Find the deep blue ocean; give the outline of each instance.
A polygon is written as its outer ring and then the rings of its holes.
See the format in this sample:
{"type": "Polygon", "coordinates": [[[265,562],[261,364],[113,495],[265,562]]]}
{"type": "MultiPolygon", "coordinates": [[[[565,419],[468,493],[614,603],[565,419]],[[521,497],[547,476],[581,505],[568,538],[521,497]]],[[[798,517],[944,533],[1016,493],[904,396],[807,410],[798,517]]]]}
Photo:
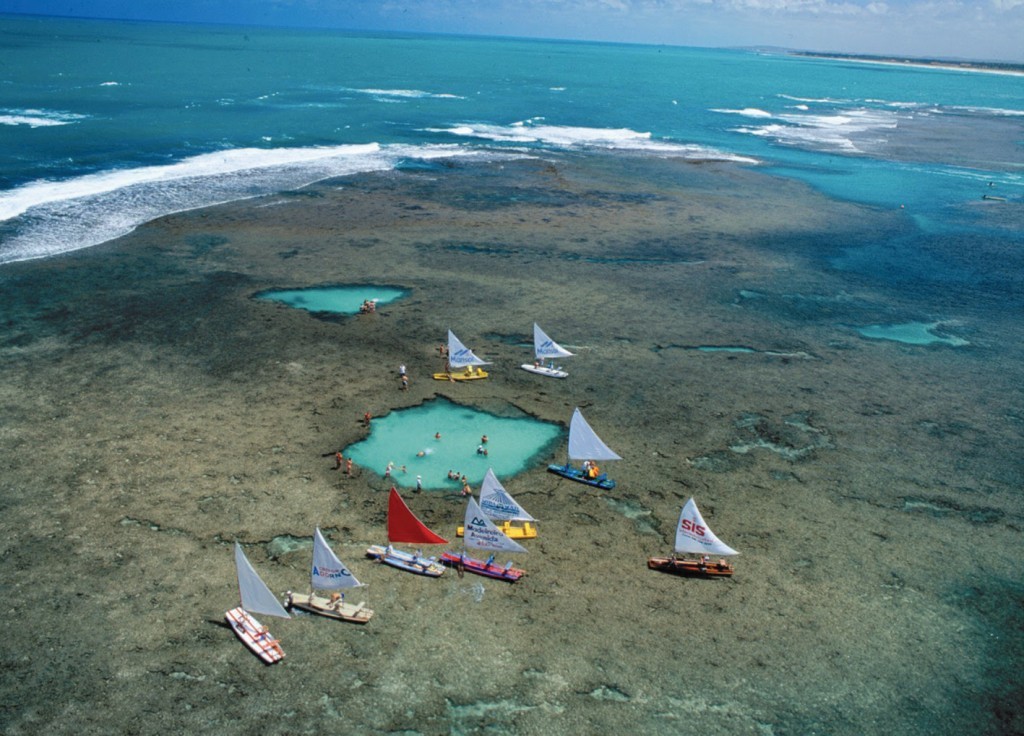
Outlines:
{"type": "Polygon", "coordinates": [[[923,238],[959,233],[1018,241],[1024,182],[1024,76],[879,64],[728,50],[443,36],[421,36],[6,17],[0,20],[0,263],[44,257],[103,243],[161,215],[296,188],[331,176],[419,165],[436,159],[487,160],[553,150],[598,155],[723,160],[802,180],[829,197],[885,208],[904,207],[923,238]],[[1016,216],[986,217],[995,206],[1013,206],[1016,216]]]}

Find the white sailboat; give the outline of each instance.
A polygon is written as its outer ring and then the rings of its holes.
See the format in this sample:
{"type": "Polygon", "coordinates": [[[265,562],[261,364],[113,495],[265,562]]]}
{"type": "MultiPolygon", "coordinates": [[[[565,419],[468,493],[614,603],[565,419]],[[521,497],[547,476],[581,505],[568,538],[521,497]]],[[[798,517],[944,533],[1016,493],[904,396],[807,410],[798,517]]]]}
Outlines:
{"type": "Polygon", "coordinates": [[[565,465],[553,464],[548,466],[548,471],[569,479],[606,490],[614,489],[616,483],[601,472],[597,461],[619,460],[623,459],[607,446],[585,420],[580,410],[576,408],[570,423],[568,447],[568,460],[565,465]],[[582,461],[582,466],[578,469],[570,463],[574,460],[582,461]]]}
{"type": "Polygon", "coordinates": [[[246,557],[240,545],[236,541],[234,553],[241,605],[227,612],[224,616],[240,640],[268,665],[282,660],[285,655],[277,639],[272,637],[266,627],[260,624],[250,612],[276,616],[287,619],[291,617],[255,571],[246,557]]]}
{"type": "Polygon", "coordinates": [[[462,571],[466,571],[497,579],[515,582],[524,575],[525,571],[512,567],[511,560],[504,566],[494,564],[495,552],[526,552],[527,550],[502,532],[483,512],[474,498],[469,496],[464,521],[464,543],[467,548],[493,552],[486,561],[470,557],[464,552],[460,554],[449,552],[442,553],[441,562],[462,571]]]}
{"type": "Polygon", "coordinates": [[[653,557],[648,559],[648,568],[684,575],[707,577],[727,577],[733,575],[734,567],[725,561],[724,557],[740,554],[720,540],[708,526],[704,520],[692,497],[682,508],[676,527],[673,555],[666,557],[653,557]],[[676,554],[696,554],[698,558],[677,558],[676,554]],[[711,563],[710,554],[720,557],[717,561],[711,563]]]}
{"type": "Polygon", "coordinates": [[[369,621],[374,612],[366,607],[365,602],[354,604],[345,601],[345,590],[363,586],[334,553],[323,536],[319,528],[315,528],[311,573],[311,585],[309,595],[287,591],[287,606],[332,618],[358,623],[365,623],[369,621]],[[330,592],[329,597],[315,594],[317,590],[330,592]]]}
{"type": "MultiPolygon", "coordinates": [[[[479,505],[484,514],[493,521],[500,522],[500,530],[510,539],[531,539],[537,537],[536,519],[531,515],[508,493],[494,474],[493,469],[489,468],[481,485],[479,505]],[[512,522],[524,522],[520,527],[512,522]]],[[[463,536],[465,527],[458,527],[456,536],[463,536]]]]}
{"type": "Polygon", "coordinates": [[[445,371],[433,374],[433,379],[457,381],[475,380],[487,378],[489,374],[478,367],[491,364],[479,358],[456,337],[449,328],[448,332],[447,359],[445,371]]]}
{"type": "Polygon", "coordinates": [[[558,378],[566,378],[569,374],[560,367],[555,366],[554,359],[570,357],[574,354],[563,348],[550,338],[538,325],[534,322],[534,342],[535,362],[520,365],[522,369],[540,375],[558,378]]]}

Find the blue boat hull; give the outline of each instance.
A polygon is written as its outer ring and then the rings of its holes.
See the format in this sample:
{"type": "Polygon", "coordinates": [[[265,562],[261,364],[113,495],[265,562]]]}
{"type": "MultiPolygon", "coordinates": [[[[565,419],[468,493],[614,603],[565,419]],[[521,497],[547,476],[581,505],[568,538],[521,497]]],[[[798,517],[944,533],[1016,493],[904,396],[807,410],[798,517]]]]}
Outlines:
{"type": "Polygon", "coordinates": [[[568,479],[605,490],[610,490],[616,487],[616,482],[608,478],[606,474],[602,474],[593,479],[588,478],[584,475],[582,470],[569,465],[563,465],[553,464],[548,466],[547,471],[568,479]]]}

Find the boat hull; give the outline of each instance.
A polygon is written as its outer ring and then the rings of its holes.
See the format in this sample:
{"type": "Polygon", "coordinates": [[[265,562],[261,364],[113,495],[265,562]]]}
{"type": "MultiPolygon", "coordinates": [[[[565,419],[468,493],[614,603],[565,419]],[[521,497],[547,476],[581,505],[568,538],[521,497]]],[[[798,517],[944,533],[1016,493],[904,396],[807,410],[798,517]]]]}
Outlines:
{"type": "Polygon", "coordinates": [[[441,554],[441,562],[447,566],[480,575],[509,582],[516,582],[526,573],[523,569],[511,568],[490,564],[485,561],[448,552],[441,554]]]}
{"type": "Polygon", "coordinates": [[[325,597],[288,592],[286,603],[286,608],[290,609],[295,608],[311,613],[338,620],[361,624],[366,624],[375,613],[371,610],[365,607],[365,603],[354,604],[344,603],[339,600],[333,601],[325,597]]]}
{"type": "Polygon", "coordinates": [[[389,552],[387,548],[377,545],[373,545],[367,549],[366,555],[392,567],[409,572],[430,577],[438,577],[444,573],[445,567],[440,564],[435,557],[424,558],[418,555],[393,549],[389,552]]]}
{"type": "Polygon", "coordinates": [[[705,563],[700,560],[688,559],[678,559],[670,557],[650,557],[647,564],[650,569],[682,576],[714,578],[721,577],[731,577],[734,572],[733,566],[723,560],[705,563]]]}
{"type": "Polygon", "coordinates": [[[240,606],[225,613],[225,618],[239,639],[258,657],[267,664],[273,664],[282,660],[285,655],[277,639],[273,638],[264,626],[240,606]]]}
{"type": "Polygon", "coordinates": [[[542,376],[557,378],[567,378],[569,374],[566,371],[541,365],[539,366],[532,364],[522,364],[520,367],[524,370],[542,376]]]}
{"type": "Polygon", "coordinates": [[[615,488],[616,482],[608,478],[606,474],[602,474],[592,479],[585,476],[582,470],[569,465],[563,465],[553,464],[548,466],[547,471],[568,479],[605,490],[611,490],[615,488]]]}
{"type": "Polygon", "coordinates": [[[466,381],[486,379],[490,374],[486,371],[471,366],[463,370],[439,372],[432,375],[435,380],[452,381],[466,381]]]}
{"type": "MultiPolygon", "coordinates": [[[[505,535],[511,539],[535,539],[538,535],[537,528],[529,522],[525,522],[522,526],[514,526],[510,521],[505,521],[498,527],[505,535]]],[[[456,536],[460,537],[464,536],[464,527],[460,525],[457,529],[456,536]]]]}

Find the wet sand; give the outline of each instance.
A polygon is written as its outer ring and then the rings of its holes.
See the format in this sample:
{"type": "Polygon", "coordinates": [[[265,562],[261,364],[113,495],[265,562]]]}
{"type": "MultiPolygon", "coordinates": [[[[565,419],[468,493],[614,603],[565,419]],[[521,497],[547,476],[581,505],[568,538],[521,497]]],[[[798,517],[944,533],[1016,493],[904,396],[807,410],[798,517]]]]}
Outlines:
{"type": "MultiPolygon", "coordinates": [[[[965,302],[934,319],[954,319],[970,347],[921,347],[861,339],[850,325],[914,322],[934,306],[821,267],[822,253],[900,228],[899,215],[830,203],[793,183],[722,165],[567,158],[382,174],[322,183],[307,190],[163,218],[121,240],[62,258],[9,265],[0,270],[5,309],[0,327],[0,516],[6,632],[2,646],[0,725],[5,732],[442,733],[702,733],[717,734],[1008,733],[1024,731],[1021,549],[1024,411],[1020,316],[965,302]],[[374,565],[362,553],[385,538],[386,482],[368,470],[346,479],[325,455],[364,436],[358,419],[439,396],[498,412],[515,410],[566,423],[575,405],[624,460],[609,469],[620,485],[602,494],[536,469],[504,484],[541,522],[522,564],[530,575],[514,586],[471,576],[428,580],[374,565]],[[375,617],[365,628],[307,616],[285,622],[263,617],[288,653],[282,665],[263,667],[221,622],[237,601],[231,545],[237,539],[274,592],[308,585],[309,548],[273,556],[283,537],[310,538],[317,524],[360,579],[375,617]],[[646,556],[668,552],[679,507],[692,495],[717,535],[740,552],[731,581],[686,580],[646,570],[646,556]],[[326,320],[250,297],[262,289],[364,283],[406,286],[413,294],[372,316],[326,320]],[[545,380],[518,369],[534,320],[579,349],[567,381],[545,380]],[[430,379],[447,328],[494,361],[489,380],[456,386],[430,379]],[[411,390],[400,392],[396,368],[408,365],[411,390]],[[699,352],[708,346],[744,346],[754,352],[699,352]]],[[[409,502],[429,526],[453,536],[464,506],[456,494],[424,493],[409,502]]]]}

